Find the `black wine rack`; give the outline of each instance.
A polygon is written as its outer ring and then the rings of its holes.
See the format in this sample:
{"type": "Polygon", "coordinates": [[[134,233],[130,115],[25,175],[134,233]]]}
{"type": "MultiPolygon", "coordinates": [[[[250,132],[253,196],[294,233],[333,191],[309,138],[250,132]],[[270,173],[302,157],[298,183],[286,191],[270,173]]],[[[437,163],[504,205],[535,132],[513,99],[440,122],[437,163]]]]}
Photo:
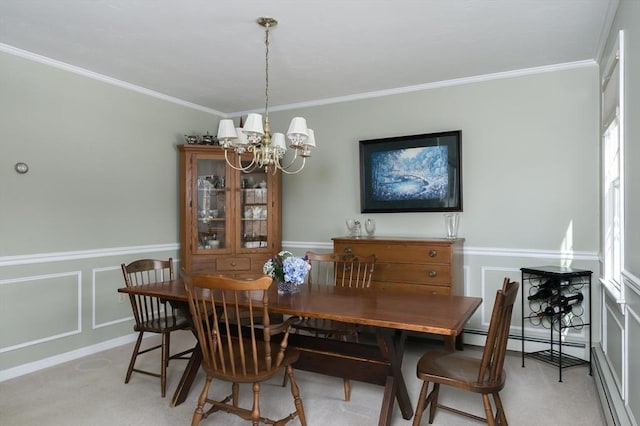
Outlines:
{"type": "Polygon", "coordinates": [[[591,322],[591,283],[592,271],[565,267],[551,266],[529,268],[521,268],[522,278],[521,304],[522,320],[522,352],[522,367],[525,367],[525,356],[557,366],[559,371],[559,381],[562,382],[562,369],[578,365],[589,364],[589,374],[592,375],[591,356],[592,337],[591,322]],[[585,360],[563,352],[563,335],[567,328],[578,331],[588,326],[589,342],[589,359],[585,360]],[[550,349],[532,352],[525,352],[525,325],[548,328],[550,349]]]}

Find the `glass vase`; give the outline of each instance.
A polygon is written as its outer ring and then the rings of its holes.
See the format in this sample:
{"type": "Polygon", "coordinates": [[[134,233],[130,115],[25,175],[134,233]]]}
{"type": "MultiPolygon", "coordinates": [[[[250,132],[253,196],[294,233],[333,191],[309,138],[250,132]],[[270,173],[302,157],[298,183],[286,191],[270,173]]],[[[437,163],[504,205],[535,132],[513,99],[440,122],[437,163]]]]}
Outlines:
{"type": "Polygon", "coordinates": [[[283,281],[277,281],[278,289],[278,294],[290,294],[299,291],[299,286],[294,284],[294,283],[283,281]]]}
{"type": "Polygon", "coordinates": [[[375,223],[374,219],[368,218],[365,222],[365,229],[368,236],[370,237],[374,236],[376,226],[375,223]]]}
{"type": "Polygon", "coordinates": [[[456,239],[457,237],[459,218],[459,213],[448,213],[444,215],[445,221],[446,235],[447,239],[456,239]]]}

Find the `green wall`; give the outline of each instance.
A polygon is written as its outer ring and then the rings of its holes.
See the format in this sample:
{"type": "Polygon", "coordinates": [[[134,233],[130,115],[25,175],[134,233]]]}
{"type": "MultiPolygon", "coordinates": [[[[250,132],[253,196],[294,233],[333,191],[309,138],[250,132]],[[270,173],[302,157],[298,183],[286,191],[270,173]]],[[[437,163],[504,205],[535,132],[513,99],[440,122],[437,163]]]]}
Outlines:
{"type": "MultiPolygon", "coordinates": [[[[295,112],[306,117],[310,127],[314,128],[318,147],[304,171],[300,175],[284,177],[284,240],[323,241],[346,232],[344,219],[348,217],[374,217],[378,234],[432,236],[444,236],[444,222],[442,213],[360,214],[359,171],[359,140],[462,129],[462,182],[464,211],[461,215],[459,233],[467,239],[467,246],[556,250],[598,251],[598,195],[598,67],[594,64],[566,70],[441,88],[431,90],[309,108],[295,112]]],[[[284,128],[292,112],[271,113],[272,128],[284,128]]]]}
{"type": "Polygon", "coordinates": [[[0,52],[0,191],[1,195],[0,256],[178,242],[178,161],[176,145],[183,142],[184,133],[212,131],[217,128],[219,117],[49,66],[0,52]],[[27,163],[31,169],[25,176],[14,172],[14,164],[19,161],[27,163]]]}
{"type": "MultiPolygon", "coordinates": [[[[176,145],[182,142],[184,133],[216,131],[218,118],[215,114],[170,102],[19,57],[0,53],[0,324],[0,381],[55,362],[131,341],[130,307],[114,291],[123,284],[118,265],[140,257],[179,257],[178,160],[176,145]],[[22,308],[37,312],[38,322],[50,321],[46,328],[30,324],[7,327],[22,308]],[[32,167],[27,175],[18,175],[12,168],[20,160],[32,167]]],[[[271,112],[272,129],[284,130],[293,115],[304,115],[316,133],[317,148],[302,174],[283,177],[283,245],[296,250],[327,249],[333,236],[345,234],[345,217],[374,217],[378,234],[393,235],[442,236],[445,229],[441,213],[384,214],[360,215],[358,140],[462,129],[463,193],[464,205],[459,232],[465,239],[465,292],[491,300],[504,275],[519,280],[519,267],[562,263],[596,270],[598,266],[598,67],[591,63],[552,71],[284,111],[271,112]]],[[[488,317],[484,304],[470,324],[471,329],[486,329],[488,317]]],[[[519,325],[519,313],[514,313],[514,333],[519,325]]],[[[584,341],[584,334],[574,338],[584,341]]]]}
{"type": "Polygon", "coordinates": [[[220,118],[213,113],[188,107],[7,53],[0,53],[0,325],[0,380],[3,370],[75,351],[123,337],[129,338],[132,332],[131,309],[128,301],[118,297],[115,289],[123,285],[119,264],[141,257],[179,257],[178,154],[176,145],[183,142],[183,134],[213,132],[220,118]],[[20,175],[14,171],[14,163],[26,162],[30,168],[28,174],[20,175]]]}

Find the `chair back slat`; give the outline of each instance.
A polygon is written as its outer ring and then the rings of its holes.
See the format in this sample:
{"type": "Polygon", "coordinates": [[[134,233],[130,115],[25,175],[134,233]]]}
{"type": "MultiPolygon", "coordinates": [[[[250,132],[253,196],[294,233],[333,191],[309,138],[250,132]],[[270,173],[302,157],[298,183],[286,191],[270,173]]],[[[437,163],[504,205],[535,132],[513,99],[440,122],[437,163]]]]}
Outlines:
{"type": "Polygon", "coordinates": [[[283,358],[286,341],[274,364],[272,360],[270,325],[268,306],[268,289],[272,282],[270,277],[264,276],[254,280],[239,280],[217,275],[197,275],[183,274],[194,325],[201,348],[203,359],[203,367],[208,373],[226,378],[239,377],[252,377],[271,370],[279,365],[283,358]],[[244,317],[249,322],[237,320],[244,317]]]}
{"type": "Polygon", "coordinates": [[[341,255],[342,257],[338,262],[340,272],[337,275],[336,285],[345,287],[362,288],[368,288],[370,285],[376,259],[375,255],[363,256],[347,256],[341,255]]]}
{"type": "Polygon", "coordinates": [[[305,256],[306,256],[311,266],[307,279],[309,285],[331,285],[335,284],[337,269],[335,265],[336,255],[333,253],[321,253],[307,252],[305,256]]]}
{"type": "Polygon", "coordinates": [[[361,256],[337,253],[324,253],[320,254],[312,252],[307,252],[306,256],[312,266],[308,276],[308,283],[311,285],[315,284],[324,285],[333,285],[345,287],[364,288],[368,288],[370,285],[376,259],[375,255],[361,256]]]}
{"type": "Polygon", "coordinates": [[[489,328],[482,359],[477,379],[478,383],[501,383],[504,364],[513,308],[518,291],[519,283],[511,281],[505,277],[502,289],[497,291],[489,328]]]}
{"type": "MultiPolygon", "coordinates": [[[[177,310],[173,309],[169,303],[156,297],[130,294],[129,297],[136,324],[136,330],[144,329],[151,331],[158,331],[164,328],[174,327],[178,323],[177,310]]],[[[169,258],[168,260],[148,259],[143,259],[132,262],[127,265],[123,264],[121,266],[126,286],[131,287],[147,284],[155,283],[174,279],[173,259],[169,258]]]]}

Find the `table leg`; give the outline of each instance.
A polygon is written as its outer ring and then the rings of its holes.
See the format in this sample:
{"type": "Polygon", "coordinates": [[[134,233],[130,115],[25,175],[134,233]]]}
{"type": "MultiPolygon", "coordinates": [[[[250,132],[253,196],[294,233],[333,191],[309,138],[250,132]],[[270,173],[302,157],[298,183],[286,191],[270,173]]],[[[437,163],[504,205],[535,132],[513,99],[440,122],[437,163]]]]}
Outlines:
{"type": "Polygon", "coordinates": [[[391,424],[392,414],[394,402],[394,396],[397,392],[397,388],[396,383],[393,376],[387,376],[387,380],[385,385],[382,404],[378,426],[387,426],[391,424]]]}
{"type": "Polygon", "coordinates": [[[379,329],[378,334],[378,339],[381,351],[387,356],[390,364],[392,375],[387,377],[380,420],[380,424],[386,424],[390,424],[391,415],[394,398],[397,399],[403,418],[407,420],[411,419],[413,415],[413,410],[408,392],[401,369],[404,351],[404,346],[406,338],[406,333],[402,330],[379,329]],[[384,423],[382,417],[386,418],[384,423]]]}
{"type": "MultiPolygon", "coordinates": [[[[202,360],[202,355],[199,343],[196,344],[172,399],[171,404],[172,407],[179,405],[185,401],[187,397],[191,387],[200,368],[202,360]]],[[[170,301],[173,307],[179,309],[183,314],[187,318],[191,321],[191,316],[189,307],[186,302],[170,301]]],[[[197,342],[198,338],[195,328],[191,327],[191,330],[197,342]]]]}
{"type": "Polygon", "coordinates": [[[172,399],[171,406],[174,407],[184,402],[188,395],[189,391],[200,368],[202,360],[202,355],[199,344],[197,344],[190,358],[172,399]]]}
{"type": "Polygon", "coordinates": [[[464,334],[463,332],[456,336],[455,339],[455,349],[461,351],[465,350],[464,349],[464,334]]]}

